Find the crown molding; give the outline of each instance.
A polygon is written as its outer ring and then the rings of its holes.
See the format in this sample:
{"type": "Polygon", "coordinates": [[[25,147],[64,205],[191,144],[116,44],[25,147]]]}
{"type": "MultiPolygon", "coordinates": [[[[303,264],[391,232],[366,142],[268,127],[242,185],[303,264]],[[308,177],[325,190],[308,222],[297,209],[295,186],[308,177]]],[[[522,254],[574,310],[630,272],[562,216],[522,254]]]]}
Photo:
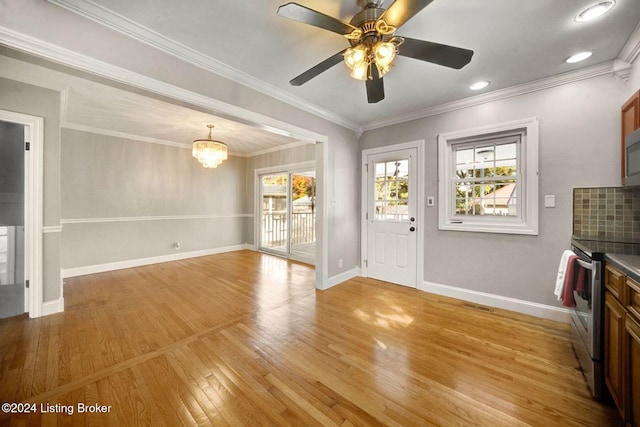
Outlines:
{"type": "Polygon", "coordinates": [[[614,61],[610,61],[604,63],[557,75],[502,89],[476,96],[414,111],[404,114],[381,120],[369,122],[362,126],[363,131],[371,130],[450,112],[521,95],[544,90],[555,87],[620,71],[614,65],[614,61]]]}
{"type": "Polygon", "coordinates": [[[259,126],[261,128],[275,133],[310,142],[328,142],[326,135],[307,129],[231,104],[190,91],[90,57],[16,31],[6,27],[0,26],[0,44],[55,62],[121,83],[184,102],[196,106],[205,108],[213,113],[221,114],[226,117],[259,126]]]}
{"type": "Polygon", "coordinates": [[[621,80],[625,82],[629,80],[632,69],[633,68],[631,64],[620,59],[614,59],[613,66],[613,75],[621,80]]]}
{"type": "Polygon", "coordinates": [[[640,25],[639,23],[625,44],[617,58],[630,64],[634,62],[640,53],[640,25]]]}
{"type": "Polygon", "coordinates": [[[186,62],[262,93],[300,109],[357,132],[360,130],[360,125],[339,115],[319,107],[272,85],[225,64],[217,60],[162,35],[125,17],[88,0],[47,0],[48,2],[68,10],[102,25],[186,62]]]}

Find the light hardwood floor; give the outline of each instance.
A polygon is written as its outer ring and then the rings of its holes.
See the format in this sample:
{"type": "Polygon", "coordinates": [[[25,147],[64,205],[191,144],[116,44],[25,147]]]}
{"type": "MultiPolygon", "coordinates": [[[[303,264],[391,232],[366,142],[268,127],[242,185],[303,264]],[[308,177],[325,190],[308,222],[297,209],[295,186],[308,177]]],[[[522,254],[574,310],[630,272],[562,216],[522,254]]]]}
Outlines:
{"type": "Polygon", "coordinates": [[[249,250],[68,279],[65,286],[65,312],[32,321],[23,316],[0,321],[0,402],[35,402],[37,412],[29,415],[0,415],[0,425],[196,425],[269,426],[273,425],[508,426],[618,426],[616,411],[591,399],[571,348],[569,326],[495,309],[489,309],[370,279],[354,279],[326,291],[315,291],[313,268],[249,250]],[[78,414],[78,403],[112,406],[107,414],[78,414]],[[74,413],[42,413],[43,409],[67,411],[70,406],[74,413]]]}

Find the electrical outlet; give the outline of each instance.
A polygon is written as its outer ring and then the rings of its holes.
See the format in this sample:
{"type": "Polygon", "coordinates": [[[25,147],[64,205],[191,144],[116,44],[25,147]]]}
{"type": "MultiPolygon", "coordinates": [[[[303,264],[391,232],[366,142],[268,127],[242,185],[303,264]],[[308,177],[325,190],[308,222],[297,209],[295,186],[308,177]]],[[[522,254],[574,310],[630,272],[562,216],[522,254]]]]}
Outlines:
{"type": "Polygon", "coordinates": [[[339,268],[343,268],[343,259],[339,259],[338,262],[338,266],[339,268]]]}

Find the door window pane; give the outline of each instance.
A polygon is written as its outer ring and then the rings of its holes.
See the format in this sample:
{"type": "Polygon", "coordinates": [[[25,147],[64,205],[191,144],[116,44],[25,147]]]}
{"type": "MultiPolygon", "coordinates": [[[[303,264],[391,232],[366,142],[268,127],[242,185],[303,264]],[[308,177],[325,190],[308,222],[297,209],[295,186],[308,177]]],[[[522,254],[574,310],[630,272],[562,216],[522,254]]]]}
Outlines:
{"type": "Polygon", "coordinates": [[[409,193],[409,159],[400,159],[398,160],[374,163],[375,177],[375,215],[374,219],[378,221],[404,221],[409,219],[408,215],[409,193]]]}
{"type": "Polygon", "coordinates": [[[315,234],[316,202],[316,186],[315,171],[304,172],[291,174],[291,192],[292,196],[291,231],[290,253],[308,259],[315,259],[315,246],[316,238],[315,234]]]}

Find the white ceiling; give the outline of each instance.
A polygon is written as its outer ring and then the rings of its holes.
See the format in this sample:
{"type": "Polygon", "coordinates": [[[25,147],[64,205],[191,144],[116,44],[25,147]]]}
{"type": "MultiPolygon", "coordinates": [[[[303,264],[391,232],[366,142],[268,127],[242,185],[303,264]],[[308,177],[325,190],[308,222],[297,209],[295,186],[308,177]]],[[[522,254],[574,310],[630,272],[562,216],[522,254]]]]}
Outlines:
{"type": "MultiPolygon", "coordinates": [[[[477,95],[467,87],[477,80],[490,80],[491,85],[479,93],[489,92],[599,64],[616,58],[640,21],[640,0],[620,0],[608,15],[588,23],[574,23],[575,14],[596,0],[436,0],[398,30],[396,34],[472,49],[475,54],[470,64],[461,70],[454,70],[399,56],[392,71],[384,78],[386,98],[378,104],[367,104],[364,83],[350,78],[344,64],[339,64],[299,88],[290,86],[289,80],[347,46],[346,39],[336,34],[279,17],[275,11],[285,0],[236,1],[220,0],[151,0],[141,1],[119,0],[48,0],[161,48],[171,48],[176,55],[198,60],[256,88],[282,94],[282,99],[293,98],[366,128],[367,124],[477,95]],[[593,50],[593,56],[584,62],[570,65],[563,62],[567,57],[581,50],[593,50]]],[[[347,21],[358,11],[355,0],[298,0],[301,4],[347,21]]]]}
{"type": "Polygon", "coordinates": [[[76,81],[68,87],[63,127],[99,132],[125,137],[130,137],[156,143],[190,148],[194,139],[206,138],[208,134],[207,124],[214,124],[212,138],[226,143],[232,155],[250,156],[268,152],[280,148],[301,145],[306,143],[289,137],[266,131],[260,128],[181,106],[122,90],[88,81],[76,81]]]}

